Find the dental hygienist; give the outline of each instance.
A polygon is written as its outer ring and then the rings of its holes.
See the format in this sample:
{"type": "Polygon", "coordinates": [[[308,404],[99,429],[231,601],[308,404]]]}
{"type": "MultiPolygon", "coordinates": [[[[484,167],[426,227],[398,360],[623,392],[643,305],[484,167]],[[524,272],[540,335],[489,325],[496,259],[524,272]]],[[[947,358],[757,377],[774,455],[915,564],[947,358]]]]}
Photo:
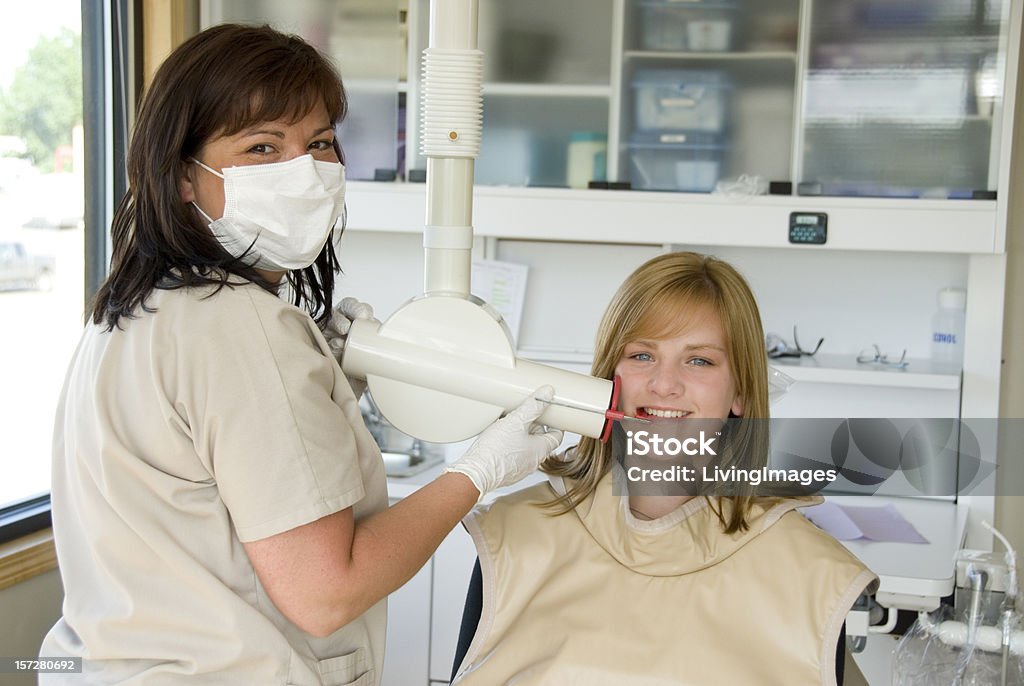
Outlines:
{"type": "Polygon", "coordinates": [[[54,529],[65,598],[62,617],[45,638],[40,655],[81,657],[81,674],[40,674],[42,684],[372,685],[379,683],[383,661],[387,595],[408,580],[484,493],[522,478],[559,445],[561,434],[532,425],[543,409],[540,392],[485,431],[464,457],[434,482],[388,509],[383,462],[359,412],[356,399],[320,329],[344,329],[347,320],[331,311],[338,263],[331,238],[344,207],[344,169],[333,129],[346,112],[345,92],[333,67],[309,44],[267,28],[221,24],[181,44],[160,68],[139,112],[127,160],[130,190],[113,217],[111,271],[92,305],[88,323],[69,370],[56,418],[52,493],[54,529]]]}

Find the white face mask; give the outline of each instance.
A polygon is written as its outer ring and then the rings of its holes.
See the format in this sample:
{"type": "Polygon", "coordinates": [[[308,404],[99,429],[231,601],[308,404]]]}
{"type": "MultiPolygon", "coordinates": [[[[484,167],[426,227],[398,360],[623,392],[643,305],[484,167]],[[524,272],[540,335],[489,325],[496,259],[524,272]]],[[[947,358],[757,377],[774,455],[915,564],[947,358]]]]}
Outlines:
{"type": "Polygon", "coordinates": [[[256,258],[255,267],[268,270],[283,271],[305,268],[313,263],[323,248],[344,208],[345,182],[344,167],[341,163],[318,161],[308,154],[285,162],[229,167],[220,173],[193,158],[197,165],[223,179],[225,202],[223,217],[213,220],[193,201],[195,207],[209,223],[210,230],[229,254],[239,258],[252,246],[249,254],[256,258]]]}

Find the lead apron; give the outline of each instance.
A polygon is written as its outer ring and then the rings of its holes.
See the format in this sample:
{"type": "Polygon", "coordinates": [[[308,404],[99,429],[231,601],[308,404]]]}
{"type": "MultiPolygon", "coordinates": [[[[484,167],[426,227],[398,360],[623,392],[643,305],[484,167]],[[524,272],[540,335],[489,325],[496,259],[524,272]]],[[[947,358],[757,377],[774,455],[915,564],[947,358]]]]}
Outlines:
{"type": "Polygon", "coordinates": [[[650,522],[637,520],[628,512],[627,499],[613,495],[611,471],[593,494],[572,512],[554,517],[538,506],[557,495],[551,484],[538,484],[471,513],[464,522],[477,546],[483,577],[483,611],[478,630],[453,685],[465,686],[507,684],[607,685],[728,684],[835,684],[835,649],[844,618],[858,595],[877,578],[839,543],[793,510],[807,500],[774,501],[752,507],[749,531],[726,535],[705,498],[696,498],[666,517],[650,522]]]}

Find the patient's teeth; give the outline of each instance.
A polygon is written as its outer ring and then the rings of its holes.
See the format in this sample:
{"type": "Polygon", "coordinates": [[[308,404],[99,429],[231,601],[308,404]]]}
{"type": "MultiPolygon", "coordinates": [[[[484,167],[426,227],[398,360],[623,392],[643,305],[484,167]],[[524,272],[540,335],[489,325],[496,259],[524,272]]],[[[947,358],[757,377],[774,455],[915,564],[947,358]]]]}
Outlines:
{"type": "Polygon", "coordinates": [[[648,408],[643,409],[648,415],[663,418],[679,418],[683,417],[685,413],[683,411],[673,410],[664,410],[648,408]]]}

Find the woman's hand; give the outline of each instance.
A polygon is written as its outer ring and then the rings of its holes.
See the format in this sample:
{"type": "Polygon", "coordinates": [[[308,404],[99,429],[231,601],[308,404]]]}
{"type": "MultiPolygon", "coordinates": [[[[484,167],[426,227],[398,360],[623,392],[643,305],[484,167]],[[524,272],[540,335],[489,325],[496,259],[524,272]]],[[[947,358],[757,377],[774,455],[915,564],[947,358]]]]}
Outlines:
{"type": "Polygon", "coordinates": [[[563,431],[539,426],[533,423],[547,408],[546,402],[552,399],[554,392],[552,386],[542,386],[514,410],[485,429],[465,454],[458,460],[446,468],[445,472],[458,472],[468,477],[480,493],[480,500],[490,491],[516,483],[535,471],[543,460],[559,447],[563,436],[563,431]]]}
{"type": "MultiPolygon", "coordinates": [[[[341,366],[346,339],[351,327],[351,323],[357,319],[374,320],[373,307],[353,297],[344,297],[333,310],[331,318],[323,332],[334,357],[341,366]]],[[[366,380],[347,377],[357,401],[366,390],[366,380]]]]}

